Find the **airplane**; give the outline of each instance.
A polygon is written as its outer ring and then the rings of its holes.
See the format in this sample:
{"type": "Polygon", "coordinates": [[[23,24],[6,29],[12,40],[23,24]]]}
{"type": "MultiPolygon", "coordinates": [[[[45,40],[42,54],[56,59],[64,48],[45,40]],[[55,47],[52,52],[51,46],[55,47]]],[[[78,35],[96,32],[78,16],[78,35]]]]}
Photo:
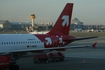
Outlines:
{"type": "MultiPolygon", "coordinates": [[[[2,69],[9,68],[9,70],[19,70],[19,66],[17,65],[16,64],[16,60],[17,60],[24,55],[26,55],[30,52],[31,53],[37,53],[35,54],[40,53],[49,52],[54,50],[61,51],[64,49],[73,48],[77,48],[82,46],[76,46],[78,47],[69,46],[67,47],[65,46],[75,41],[87,39],[98,38],[96,37],[84,37],[80,38],[70,35],[69,34],[71,20],[73,7],[73,3],[67,3],[60,15],[53,28],[48,33],[44,34],[0,34],[0,68],[2,69]]],[[[95,48],[96,43],[95,42],[92,46],[95,48]]],[[[83,45],[82,47],[84,47],[83,45]]]]}

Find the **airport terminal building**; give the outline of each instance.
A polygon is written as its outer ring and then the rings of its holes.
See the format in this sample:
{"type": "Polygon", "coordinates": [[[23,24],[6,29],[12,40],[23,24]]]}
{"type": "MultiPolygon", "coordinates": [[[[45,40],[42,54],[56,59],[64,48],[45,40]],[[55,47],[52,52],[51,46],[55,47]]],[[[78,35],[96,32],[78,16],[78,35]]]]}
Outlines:
{"type": "Polygon", "coordinates": [[[0,29],[11,29],[11,23],[7,20],[0,20],[0,29]]]}
{"type": "Polygon", "coordinates": [[[71,26],[70,29],[72,30],[79,29],[83,30],[84,26],[83,28],[84,24],[84,23],[79,20],[78,18],[74,18],[71,22],[71,26]]]}
{"type": "MultiPolygon", "coordinates": [[[[10,22],[7,20],[0,20],[0,30],[27,30],[27,29],[32,27],[32,23],[30,22],[10,22]]],[[[92,30],[90,29],[97,30],[105,30],[105,25],[83,25],[85,24],[78,19],[79,18],[74,18],[71,23],[70,29],[73,30],[92,30]]],[[[54,24],[51,22],[38,22],[34,24],[35,26],[35,30],[40,31],[46,31],[51,30],[54,24]]]]}
{"type": "Polygon", "coordinates": [[[75,18],[71,21],[71,25],[70,29],[73,30],[105,30],[105,25],[86,25],[77,18],[75,18]]]}

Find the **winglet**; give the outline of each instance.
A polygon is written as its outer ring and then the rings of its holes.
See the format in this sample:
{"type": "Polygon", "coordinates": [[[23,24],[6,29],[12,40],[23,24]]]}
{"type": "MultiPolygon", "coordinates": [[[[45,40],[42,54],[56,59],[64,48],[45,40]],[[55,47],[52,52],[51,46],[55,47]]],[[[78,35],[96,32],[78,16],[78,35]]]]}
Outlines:
{"type": "Polygon", "coordinates": [[[96,46],[97,42],[96,42],[91,46],[95,49],[96,49],[96,46]]]}

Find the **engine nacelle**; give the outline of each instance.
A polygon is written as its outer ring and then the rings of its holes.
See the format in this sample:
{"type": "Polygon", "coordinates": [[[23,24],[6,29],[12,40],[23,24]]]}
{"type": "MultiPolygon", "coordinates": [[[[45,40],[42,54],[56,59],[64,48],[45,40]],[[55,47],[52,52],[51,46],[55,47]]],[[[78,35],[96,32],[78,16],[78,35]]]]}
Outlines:
{"type": "Polygon", "coordinates": [[[11,65],[11,60],[9,56],[0,56],[0,70],[7,68],[11,65]]]}

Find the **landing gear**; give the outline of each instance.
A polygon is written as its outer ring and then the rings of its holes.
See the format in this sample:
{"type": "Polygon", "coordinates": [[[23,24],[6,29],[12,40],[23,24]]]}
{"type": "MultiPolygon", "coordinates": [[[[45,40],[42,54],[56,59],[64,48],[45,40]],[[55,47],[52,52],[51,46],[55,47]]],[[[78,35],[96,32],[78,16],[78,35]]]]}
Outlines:
{"type": "Polygon", "coordinates": [[[19,66],[17,65],[11,65],[9,68],[9,70],[19,70],[19,66]]]}

